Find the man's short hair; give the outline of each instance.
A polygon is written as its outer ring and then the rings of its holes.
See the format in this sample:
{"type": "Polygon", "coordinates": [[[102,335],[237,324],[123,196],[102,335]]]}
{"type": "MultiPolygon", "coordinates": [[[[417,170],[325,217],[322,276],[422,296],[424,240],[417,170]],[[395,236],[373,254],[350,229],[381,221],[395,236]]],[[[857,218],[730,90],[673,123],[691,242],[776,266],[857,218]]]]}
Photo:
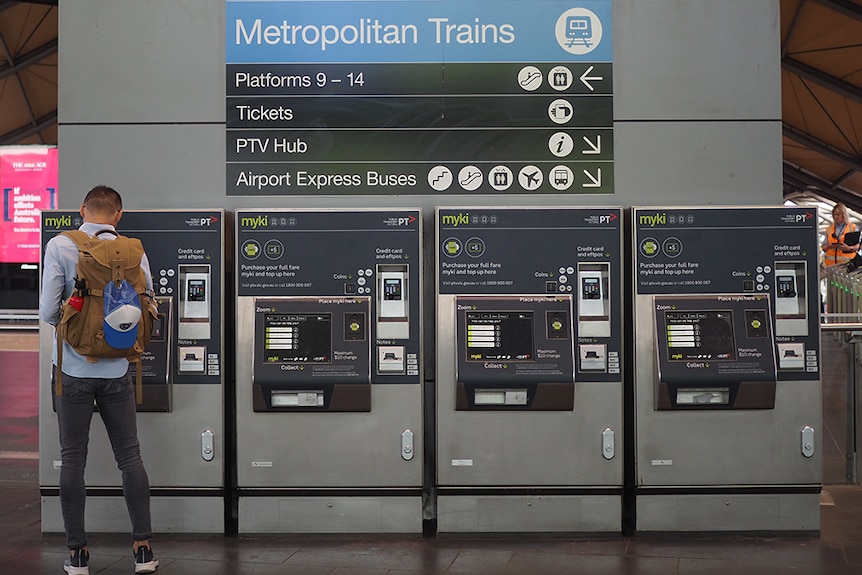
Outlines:
{"type": "Polygon", "coordinates": [[[82,204],[93,212],[103,214],[113,214],[122,210],[122,199],[119,193],[112,188],[105,186],[96,186],[88,192],[82,204]]]}

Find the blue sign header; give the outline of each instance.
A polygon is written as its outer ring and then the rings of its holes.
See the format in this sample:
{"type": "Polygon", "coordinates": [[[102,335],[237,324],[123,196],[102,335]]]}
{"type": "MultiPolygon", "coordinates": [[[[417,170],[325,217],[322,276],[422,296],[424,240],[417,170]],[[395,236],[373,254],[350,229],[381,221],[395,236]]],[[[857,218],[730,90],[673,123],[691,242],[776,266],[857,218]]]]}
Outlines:
{"type": "Polygon", "coordinates": [[[612,62],[613,30],[611,0],[500,0],[492,2],[479,0],[392,0],[384,1],[322,0],[226,0],[226,63],[368,63],[443,62],[612,62]]]}

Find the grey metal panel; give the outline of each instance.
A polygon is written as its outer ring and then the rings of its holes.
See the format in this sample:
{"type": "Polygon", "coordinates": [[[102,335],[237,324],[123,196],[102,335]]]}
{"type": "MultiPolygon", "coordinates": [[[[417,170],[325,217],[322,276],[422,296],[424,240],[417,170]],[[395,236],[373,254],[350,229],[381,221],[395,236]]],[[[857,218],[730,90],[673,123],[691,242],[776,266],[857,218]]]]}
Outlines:
{"type": "Polygon", "coordinates": [[[646,2],[625,0],[614,2],[614,95],[614,116],[618,120],[694,119],[704,120],[727,119],[779,119],[781,115],[780,40],[779,1],[724,0],[720,2],[705,0],[661,0],[646,2]]]}
{"type": "Polygon", "coordinates": [[[99,183],[113,187],[123,196],[125,209],[211,208],[215,206],[224,207],[224,127],[217,125],[164,125],[62,126],[58,130],[60,147],[63,151],[60,155],[60,203],[63,208],[77,208],[88,190],[99,183]]]}
{"type": "Polygon", "coordinates": [[[638,530],[642,532],[658,531],[673,532],[707,531],[711,532],[726,531],[820,531],[820,503],[818,494],[717,495],[684,495],[638,496],[637,501],[638,530]]]}
{"type": "Polygon", "coordinates": [[[612,199],[625,205],[679,205],[720,204],[724,205],[777,204],[782,201],[781,123],[776,122],[657,122],[617,123],[615,127],[615,163],[616,193],[612,199]]]}
{"type": "Polygon", "coordinates": [[[239,502],[239,532],[244,533],[418,533],[422,531],[421,499],[417,497],[242,497],[239,502]]]}
{"type": "Polygon", "coordinates": [[[570,412],[455,411],[455,295],[438,296],[437,339],[437,466],[438,484],[442,486],[504,486],[508,485],[533,486],[618,486],[622,484],[622,391],[620,383],[578,383],[575,388],[575,409],[570,412]],[[608,426],[616,431],[616,456],[609,461],[602,456],[602,431],[608,426]]]}
{"type": "Polygon", "coordinates": [[[518,533],[567,532],[596,533],[619,532],[621,528],[621,498],[617,496],[591,496],[441,496],[438,500],[438,533],[468,532],[473,533],[518,533]]]}
{"type": "MultiPolygon", "coordinates": [[[[157,533],[224,533],[224,501],[222,497],[205,497],[187,498],[153,496],[150,501],[153,531],[157,533]]],[[[122,497],[110,497],[92,496],[87,498],[85,521],[88,531],[93,532],[127,533],[131,529],[125,503],[122,497]]],[[[41,527],[43,533],[64,533],[63,519],[60,509],[59,497],[42,497],[41,527]]]]}
{"type": "Polygon", "coordinates": [[[777,386],[775,410],[655,411],[654,381],[656,377],[654,319],[651,296],[636,296],[635,323],[637,332],[635,376],[636,394],[636,432],[637,484],[642,486],[757,485],[820,484],[822,476],[823,437],[820,412],[821,396],[819,382],[805,381],[780,381],[777,386]],[[807,425],[814,427],[817,452],[810,459],[801,454],[801,429],[807,425]]]}
{"type": "Polygon", "coordinates": [[[224,2],[219,0],[185,0],[179,3],[156,0],[115,0],[111,2],[96,0],[77,0],[59,12],[58,24],[61,41],[58,76],[59,107],[58,116],[60,124],[98,122],[105,123],[160,122],[225,122],[224,90],[224,2]]]}
{"type": "Polygon", "coordinates": [[[415,442],[415,456],[408,462],[401,457],[401,433],[410,428],[418,438],[423,434],[421,385],[372,385],[372,407],[370,413],[254,413],[252,403],[252,368],[254,331],[254,298],[244,297],[237,299],[237,457],[239,487],[314,487],[422,487],[422,442],[415,442]]]}
{"type": "MultiPolygon", "coordinates": [[[[148,475],[151,487],[182,488],[218,488],[223,486],[224,452],[224,436],[222,418],[222,386],[204,385],[174,385],[173,390],[173,411],[164,413],[138,413],[137,420],[141,452],[148,475]],[[201,433],[208,428],[215,433],[215,456],[212,461],[205,461],[201,456],[201,433]]],[[[40,382],[40,402],[40,485],[44,487],[59,485],[59,442],[57,438],[57,419],[51,405],[50,371],[47,379],[40,382]]],[[[96,413],[92,420],[85,481],[88,486],[99,487],[122,486],[122,481],[103,424],[96,413]]],[[[47,357],[50,363],[50,351],[47,357]]]]}
{"type": "Polygon", "coordinates": [[[59,461],[59,439],[56,415],[53,411],[52,406],[53,389],[51,386],[53,337],[54,327],[40,320],[39,331],[39,452],[39,480],[40,486],[59,484],[59,472],[55,467],[55,461],[59,461]]]}

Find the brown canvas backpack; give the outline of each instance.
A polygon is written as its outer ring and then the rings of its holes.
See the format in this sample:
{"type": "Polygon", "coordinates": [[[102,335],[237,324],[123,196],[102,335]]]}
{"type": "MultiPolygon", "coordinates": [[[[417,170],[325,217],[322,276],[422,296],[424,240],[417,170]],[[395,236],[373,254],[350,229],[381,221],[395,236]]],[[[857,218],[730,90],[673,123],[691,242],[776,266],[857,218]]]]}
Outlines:
{"type": "Polygon", "coordinates": [[[142,373],[141,356],[151,337],[154,320],[158,315],[155,299],[147,289],[145,275],[140,265],[144,252],[140,239],[125,237],[110,229],[98,231],[92,238],[80,230],[61,232],[74,241],[79,251],[76,269],[75,290],[63,303],[57,330],[58,358],[56,381],[56,394],[61,396],[62,340],[66,342],[89,361],[95,363],[101,358],[117,358],[124,357],[136,364],[136,401],[142,403],[142,373]],[[141,312],[137,330],[137,336],[130,348],[117,349],[108,344],[105,337],[105,288],[111,283],[118,287],[125,281],[132,287],[139,298],[141,312]],[[98,239],[99,234],[108,233],[115,235],[114,239],[98,239]]]}

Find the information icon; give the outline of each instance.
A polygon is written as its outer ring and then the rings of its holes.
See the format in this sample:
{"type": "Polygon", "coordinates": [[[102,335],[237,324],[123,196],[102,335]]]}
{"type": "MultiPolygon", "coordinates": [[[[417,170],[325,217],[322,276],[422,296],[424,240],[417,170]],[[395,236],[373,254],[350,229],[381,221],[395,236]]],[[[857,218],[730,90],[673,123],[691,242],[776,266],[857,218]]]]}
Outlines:
{"type": "Polygon", "coordinates": [[[548,145],[550,152],[557,157],[567,157],[574,149],[574,142],[571,136],[564,132],[557,132],[550,137],[548,145]]]}

